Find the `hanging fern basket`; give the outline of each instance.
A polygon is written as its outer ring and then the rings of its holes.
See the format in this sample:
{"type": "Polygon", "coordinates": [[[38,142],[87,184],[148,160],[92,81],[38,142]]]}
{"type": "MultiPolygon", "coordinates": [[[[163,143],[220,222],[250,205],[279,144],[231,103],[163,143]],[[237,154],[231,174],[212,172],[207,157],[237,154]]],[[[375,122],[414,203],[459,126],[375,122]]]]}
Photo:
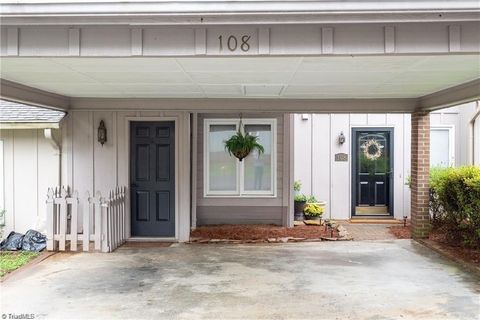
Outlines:
{"type": "Polygon", "coordinates": [[[234,156],[241,161],[249,155],[252,151],[257,150],[259,154],[264,153],[264,149],[262,145],[258,141],[258,137],[252,135],[245,131],[243,127],[242,120],[240,119],[239,129],[236,134],[229,138],[225,143],[225,149],[229,154],[234,156]]]}

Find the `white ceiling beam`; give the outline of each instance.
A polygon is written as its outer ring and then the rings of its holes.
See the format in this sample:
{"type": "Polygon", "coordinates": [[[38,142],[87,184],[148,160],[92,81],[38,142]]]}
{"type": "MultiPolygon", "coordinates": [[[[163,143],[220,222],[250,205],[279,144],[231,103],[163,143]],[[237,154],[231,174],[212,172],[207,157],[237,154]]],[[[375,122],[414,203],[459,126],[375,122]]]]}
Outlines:
{"type": "Polygon", "coordinates": [[[245,99],[229,99],[225,98],[209,99],[167,98],[71,98],[71,110],[157,110],[203,112],[229,112],[236,113],[241,112],[271,112],[304,113],[316,112],[323,113],[407,113],[414,111],[416,106],[416,99],[403,99],[399,98],[389,99],[245,99]]]}
{"type": "Polygon", "coordinates": [[[418,109],[432,111],[477,100],[480,100],[480,79],[475,80],[456,86],[423,96],[418,99],[418,109]]]}
{"type": "Polygon", "coordinates": [[[63,111],[67,111],[71,100],[67,97],[42,90],[17,83],[3,79],[0,79],[0,96],[2,99],[40,106],[63,111]]]}
{"type": "Polygon", "coordinates": [[[167,110],[207,112],[235,112],[241,111],[304,113],[312,112],[329,113],[408,113],[418,110],[432,111],[477,100],[480,100],[480,79],[449,88],[418,98],[385,98],[363,99],[253,99],[241,98],[237,99],[223,98],[212,99],[206,98],[201,99],[181,98],[82,98],[68,97],[41,90],[2,79],[0,79],[0,98],[65,111],[73,109],[88,110],[167,110]]]}
{"type": "Polygon", "coordinates": [[[317,27],[297,25],[277,26],[273,25],[261,27],[247,24],[235,27],[229,26],[204,26],[200,27],[174,26],[155,27],[149,26],[138,27],[120,26],[113,28],[109,26],[59,26],[53,27],[38,26],[34,28],[25,26],[11,27],[0,26],[7,29],[7,41],[0,41],[2,56],[16,55],[24,57],[59,57],[68,56],[123,57],[127,56],[162,57],[206,55],[211,56],[295,56],[324,55],[354,55],[425,54],[459,54],[480,52],[480,40],[478,36],[480,21],[473,22],[439,23],[432,23],[426,28],[424,23],[396,24],[331,24],[327,27],[321,26],[317,27]],[[226,42],[232,36],[236,37],[238,45],[234,48],[229,48],[226,42]],[[250,40],[247,47],[241,47],[243,36],[250,40]],[[299,38],[304,40],[299,46],[299,38]]]}

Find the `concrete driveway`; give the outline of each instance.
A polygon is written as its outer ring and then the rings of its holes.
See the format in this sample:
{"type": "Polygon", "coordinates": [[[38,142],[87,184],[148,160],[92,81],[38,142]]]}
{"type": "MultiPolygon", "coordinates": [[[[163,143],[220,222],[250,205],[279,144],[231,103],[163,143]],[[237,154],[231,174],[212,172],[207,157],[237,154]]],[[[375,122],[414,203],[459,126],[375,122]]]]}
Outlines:
{"type": "Polygon", "coordinates": [[[60,319],[75,318],[116,319],[120,318],[143,319],[363,319],[478,319],[480,314],[479,279],[463,271],[423,246],[409,240],[392,241],[278,244],[272,245],[176,245],[166,248],[121,249],[111,254],[57,254],[39,264],[32,270],[20,273],[1,284],[1,313],[35,314],[37,318],[60,319]]]}

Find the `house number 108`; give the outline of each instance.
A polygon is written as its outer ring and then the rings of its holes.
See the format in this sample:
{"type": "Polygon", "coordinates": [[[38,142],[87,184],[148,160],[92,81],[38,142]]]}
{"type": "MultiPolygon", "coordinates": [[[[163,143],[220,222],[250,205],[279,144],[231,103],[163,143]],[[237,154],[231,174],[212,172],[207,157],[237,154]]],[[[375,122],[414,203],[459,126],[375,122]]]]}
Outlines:
{"type": "MultiPolygon", "coordinates": [[[[226,45],[229,51],[233,52],[237,50],[239,48],[244,52],[248,52],[250,48],[249,39],[250,41],[251,36],[245,35],[242,36],[239,41],[236,36],[232,35],[231,35],[227,38],[226,43],[226,45]]],[[[224,39],[222,35],[218,36],[219,41],[220,51],[223,51],[224,45],[224,39]]]]}

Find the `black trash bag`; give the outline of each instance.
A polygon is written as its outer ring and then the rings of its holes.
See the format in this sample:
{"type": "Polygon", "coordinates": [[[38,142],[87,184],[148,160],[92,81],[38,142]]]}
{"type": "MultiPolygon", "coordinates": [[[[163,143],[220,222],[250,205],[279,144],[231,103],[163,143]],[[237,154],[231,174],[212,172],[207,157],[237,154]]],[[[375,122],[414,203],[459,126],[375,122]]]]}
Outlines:
{"type": "Polygon", "coordinates": [[[7,236],[7,238],[3,240],[0,244],[0,250],[5,250],[14,251],[21,250],[22,248],[22,244],[24,236],[23,234],[17,233],[13,231],[7,236]]]}
{"type": "Polygon", "coordinates": [[[28,230],[25,235],[23,239],[22,248],[22,250],[29,251],[39,252],[45,249],[46,247],[46,236],[37,231],[33,230],[28,230]]]}

